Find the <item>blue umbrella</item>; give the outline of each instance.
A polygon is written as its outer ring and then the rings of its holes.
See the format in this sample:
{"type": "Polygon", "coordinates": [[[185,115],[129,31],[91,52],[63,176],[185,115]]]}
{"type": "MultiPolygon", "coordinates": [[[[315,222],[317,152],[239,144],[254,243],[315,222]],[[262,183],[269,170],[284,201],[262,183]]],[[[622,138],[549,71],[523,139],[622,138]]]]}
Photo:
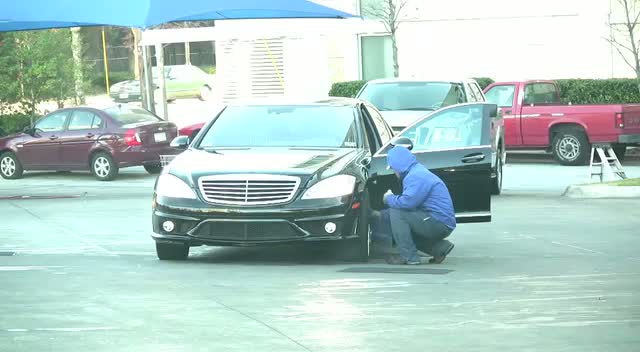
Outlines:
{"type": "Polygon", "coordinates": [[[11,1],[3,1],[0,11],[0,31],[13,31],[69,27],[109,25],[140,28],[144,29],[168,22],[209,20],[286,18],[342,18],[355,17],[354,15],[340,11],[305,0],[107,0],[101,1],[79,0],[15,0],[11,1]]]}

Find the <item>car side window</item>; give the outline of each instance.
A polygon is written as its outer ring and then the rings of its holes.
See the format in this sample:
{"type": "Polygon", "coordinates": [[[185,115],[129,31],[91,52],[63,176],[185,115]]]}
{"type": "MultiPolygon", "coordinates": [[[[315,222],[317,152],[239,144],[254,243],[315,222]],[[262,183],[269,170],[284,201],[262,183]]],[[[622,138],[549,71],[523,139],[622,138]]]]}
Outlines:
{"type": "Polygon", "coordinates": [[[68,126],[68,130],[80,130],[97,129],[101,128],[102,124],[102,119],[93,113],[89,111],[77,110],[72,113],[68,126]]]}
{"type": "Polygon", "coordinates": [[[476,102],[480,101],[479,97],[477,96],[475,91],[473,90],[471,85],[470,83],[466,83],[465,86],[465,90],[467,91],[468,95],[470,98],[469,102],[476,102]]]}
{"type": "Polygon", "coordinates": [[[385,124],[382,116],[372,107],[366,106],[368,112],[371,117],[381,139],[382,144],[386,144],[392,137],[392,133],[389,130],[385,124]]]}
{"type": "Polygon", "coordinates": [[[67,111],[63,111],[65,112],[55,113],[45,117],[36,123],[35,128],[38,130],[45,132],[52,132],[63,131],[64,127],[68,113],[67,111]]]}
{"type": "Polygon", "coordinates": [[[527,105],[556,104],[560,102],[557,89],[555,85],[551,83],[530,83],[525,86],[524,95],[524,100],[523,104],[527,105]]]}
{"type": "Polygon", "coordinates": [[[364,128],[364,133],[363,133],[365,145],[366,148],[371,150],[371,153],[375,153],[381,144],[379,139],[376,135],[375,131],[376,127],[371,123],[372,118],[368,109],[367,110],[363,104],[360,108],[361,110],[361,121],[364,128]]]}
{"type": "Polygon", "coordinates": [[[483,120],[484,116],[484,104],[475,104],[453,107],[431,116],[407,130],[401,135],[411,139],[414,144],[414,151],[425,151],[451,149],[480,146],[483,140],[484,126],[483,120]]]}
{"type": "Polygon", "coordinates": [[[515,85],[497,85],[489,89],[485,94],[488,103],[496,104],[500,108],[509,108],[513,107],[514,96],[515,90],[515,85]]]}
{"type": "Polygon", "coordinates": [[[477,83],[473,82],[474,83],[470,83],[471,90],[474,94],[476,96],[477,102],[485,102],[482,92],[477,83]]]}

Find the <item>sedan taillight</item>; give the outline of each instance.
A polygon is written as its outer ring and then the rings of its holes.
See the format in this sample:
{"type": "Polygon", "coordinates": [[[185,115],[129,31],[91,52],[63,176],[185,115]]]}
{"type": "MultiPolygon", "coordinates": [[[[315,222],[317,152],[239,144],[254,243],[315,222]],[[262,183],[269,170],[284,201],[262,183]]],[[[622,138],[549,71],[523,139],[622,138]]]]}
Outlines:
{"type": "Polygon", "coordinates": [[[138,133],[135,129],[130,129],[125,132],[124,140],[125,138],[125,143],[129,146],[138,146],[142,144],[141,139],[138,133]]]}

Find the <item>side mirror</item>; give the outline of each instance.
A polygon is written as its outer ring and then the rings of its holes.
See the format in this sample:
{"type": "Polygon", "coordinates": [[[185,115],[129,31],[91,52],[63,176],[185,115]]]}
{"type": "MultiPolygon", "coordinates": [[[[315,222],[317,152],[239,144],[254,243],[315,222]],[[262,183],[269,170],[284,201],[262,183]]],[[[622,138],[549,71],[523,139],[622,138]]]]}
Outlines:
{"type": "Polygon", "coordinates": [[[178,136],[171,141],[170,145],[172,148],[181,149],[187,149],[189,145],[189,137],[187,136],[178,136]]]}
{"type": "Polygon", "coordinates": [[[33,136],[35,135],[36,129],[28,126],[23,129],[23,133],[28,134],[28,135],[33,136]]]}
{"type": "Polygon", "coordinates": [[[394,146],[403,146],[410,150],[412,150],[414,145],[413,146],[413,142],[409,138],[399,136],[401,137],[396,137],[391,140],[391,145],[394,146]]]}

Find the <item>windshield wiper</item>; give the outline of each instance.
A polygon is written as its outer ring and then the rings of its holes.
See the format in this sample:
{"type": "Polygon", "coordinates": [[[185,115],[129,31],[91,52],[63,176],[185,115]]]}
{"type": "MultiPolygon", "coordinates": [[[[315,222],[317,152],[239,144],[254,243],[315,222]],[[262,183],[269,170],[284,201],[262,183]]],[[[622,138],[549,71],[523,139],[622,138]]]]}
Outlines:
{"type": "Polygon", "coordinates": [[[208,148],[204,147],[206,148],[200,148],[203,150],[209,153],[221,155],[225,155],[224,154],[219,152],[216,150],[212,148],[208,148]]]}

